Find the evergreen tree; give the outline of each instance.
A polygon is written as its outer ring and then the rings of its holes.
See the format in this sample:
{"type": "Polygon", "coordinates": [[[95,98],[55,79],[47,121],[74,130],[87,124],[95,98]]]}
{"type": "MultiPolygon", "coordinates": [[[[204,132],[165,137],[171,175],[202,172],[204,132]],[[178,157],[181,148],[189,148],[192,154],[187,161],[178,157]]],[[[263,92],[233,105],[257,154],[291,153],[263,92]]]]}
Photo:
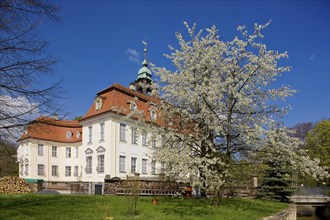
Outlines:
{"type": "Polygon", "coordinates": [[[263,198],[269,200],[274,200],[284,202],[289,202],[289,197],[293,193],[295,189],[293,186],[293,182],[292,178],[293,174],[292,171],[288,172],[288,168],[283,165],[278,166],[278,162],[270,161],[266,164],[268,166],[264,171],[264,176],[258,189],[257,197],[263,198]]]}

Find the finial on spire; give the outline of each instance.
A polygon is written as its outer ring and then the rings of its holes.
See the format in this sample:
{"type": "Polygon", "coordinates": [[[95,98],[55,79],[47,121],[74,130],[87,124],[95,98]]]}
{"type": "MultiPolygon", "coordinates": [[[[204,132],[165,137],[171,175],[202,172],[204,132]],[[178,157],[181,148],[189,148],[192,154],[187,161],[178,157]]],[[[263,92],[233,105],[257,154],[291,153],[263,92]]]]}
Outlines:
{"type": "Polygon", "coordinates": [[[147,60],[146,57],[147,48],[146,48],[148,44],[146,41],[147,40],[142,40],[142,42],[144,45],[144,60],[142,64],[144,66],[148,66],[147,60]]]}

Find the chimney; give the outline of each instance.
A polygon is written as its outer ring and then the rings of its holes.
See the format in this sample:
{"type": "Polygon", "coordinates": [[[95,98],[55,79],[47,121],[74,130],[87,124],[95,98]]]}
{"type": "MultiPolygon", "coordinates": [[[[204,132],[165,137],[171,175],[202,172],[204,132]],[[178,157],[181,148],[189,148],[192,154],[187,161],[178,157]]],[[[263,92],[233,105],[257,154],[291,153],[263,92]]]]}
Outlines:
{"type": "Polygon", "coordinates": [[[129,88],[134,91],[135,91],[135,83],[131,82],[129,85],[129,88]]]}

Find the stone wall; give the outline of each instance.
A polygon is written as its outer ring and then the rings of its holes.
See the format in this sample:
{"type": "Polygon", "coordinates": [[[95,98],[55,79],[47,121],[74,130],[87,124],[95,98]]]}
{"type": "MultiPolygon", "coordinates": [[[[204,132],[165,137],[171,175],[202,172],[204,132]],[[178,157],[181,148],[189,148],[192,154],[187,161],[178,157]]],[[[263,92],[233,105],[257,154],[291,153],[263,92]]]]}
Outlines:
{"type": "Polygon", "coordinates": [[[296,206],[294,205],[290,205],[290,207],[271,216],[263,218],[262,220],[296,220],[296,206]]]}

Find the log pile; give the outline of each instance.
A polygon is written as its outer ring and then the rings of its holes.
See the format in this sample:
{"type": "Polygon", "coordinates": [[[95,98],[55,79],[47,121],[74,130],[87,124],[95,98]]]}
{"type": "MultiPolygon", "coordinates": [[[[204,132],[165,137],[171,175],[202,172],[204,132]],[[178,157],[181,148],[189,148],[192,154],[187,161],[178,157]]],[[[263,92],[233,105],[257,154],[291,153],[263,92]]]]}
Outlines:
{"type": "Polygon", "coordinates": [[[27,183],[22,179],[16,176],[6,176],[0,180],[0,193],[4,193],[8,194],[13,193],[31,193],[32,191],[27,183]]]}

